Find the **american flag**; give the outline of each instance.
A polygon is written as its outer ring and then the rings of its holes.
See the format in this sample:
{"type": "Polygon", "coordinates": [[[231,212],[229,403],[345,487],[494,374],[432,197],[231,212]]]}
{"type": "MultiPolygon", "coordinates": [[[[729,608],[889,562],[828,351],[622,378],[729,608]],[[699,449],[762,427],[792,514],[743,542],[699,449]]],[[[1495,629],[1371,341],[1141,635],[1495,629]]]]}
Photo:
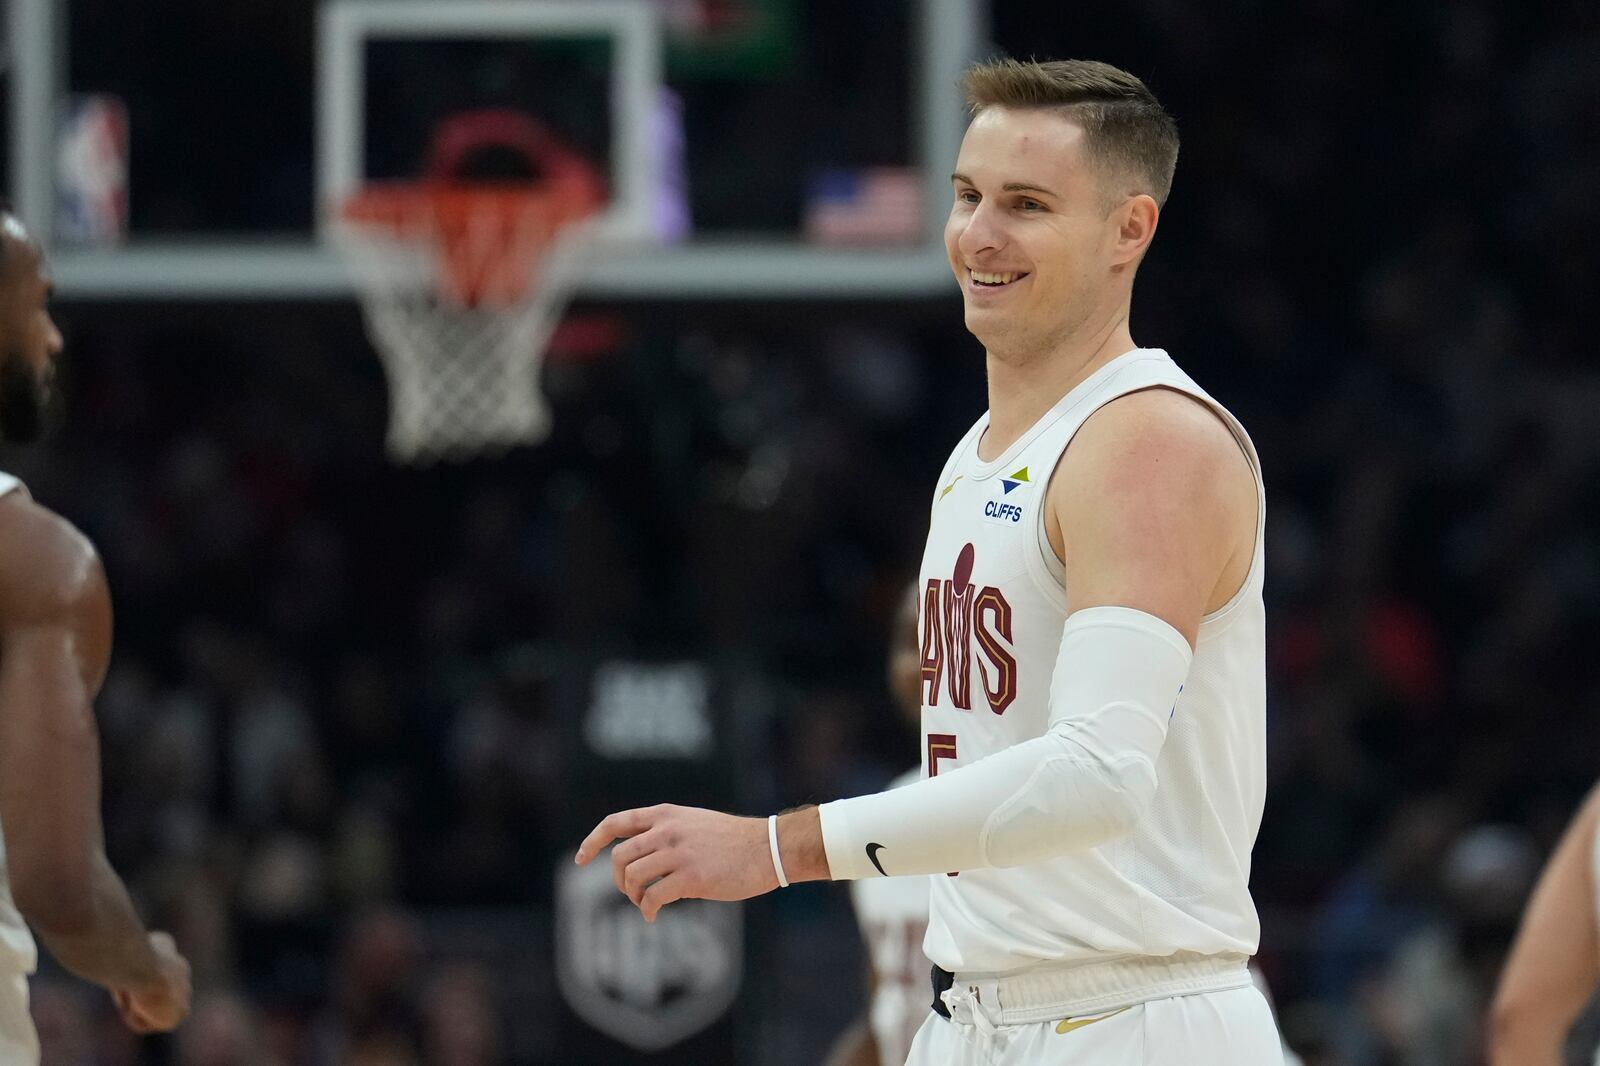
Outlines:
{"type": "Polygon", "coordinates": [[[813,243],[832,245],[856,245],[871,244],[908,245],[920,242],[923,232],[923,192],[920,174],[912,168],[873,167],[856,170],[830,170],[816,173],[809,185],[804,224],[806,238],[813,243]]]}

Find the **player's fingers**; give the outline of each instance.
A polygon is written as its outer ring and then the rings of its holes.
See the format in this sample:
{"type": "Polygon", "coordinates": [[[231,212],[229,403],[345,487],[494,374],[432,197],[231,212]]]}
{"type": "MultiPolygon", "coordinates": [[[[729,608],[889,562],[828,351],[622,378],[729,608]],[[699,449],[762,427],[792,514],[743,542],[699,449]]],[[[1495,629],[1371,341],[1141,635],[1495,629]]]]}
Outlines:
{"type": "Polygon", "coordinates": [[[641,906],[644,893],[652,883],[671,874],[675,860],[671,854],[665,851],[654,851],[631,862],[625,870],[622,890],[636,906],[641,906]]]}
{"type": "Polygon", "coordinates": [[[639,902],[639,908],[646,921],[653,923],[663,907],[684,897],[686,893],[684,874],[674,873],[661,878],[646,888],[639,902]]]}
{"type": "Polygon", "coordinates": [[[580,865],[588,863],[613,840],[635,836],[647,829],[652,823],[653,808],[639,808],[614,813],[603,819],[585,838],[578,849],[575,861],[580,865]]]}
{"type": "Polygon", "coordinates": [[[639,835],[620,842],[611,849],[611,859],[614,884],[620,892],[627,893],[625,872],[629,864],[657,850],[660,844],[658,830],[650,829],[639,835]]]}
{"type": "Polygon", "coordinates": [[[575,855],[575,862],[580,865],[585,865],[619,835],[613,828],[616,815],[608,815],[588,834],[580,844],[575,855]]]}
{"type": "Polygon", "coordinates": [[[132,1032],[142,1035],[146,1035],[154,1031],[154,1027],[150,1020],[135,1006],[130,1004],[118,1011],[124,1023],[132,1032]]]}
{"type": "Polygon", "coordinates": [[[136,1011],[132,994],[123,989],[114,989],[110,992],[115,1006],[120,1016],[132,1027],[136,1011]]]}

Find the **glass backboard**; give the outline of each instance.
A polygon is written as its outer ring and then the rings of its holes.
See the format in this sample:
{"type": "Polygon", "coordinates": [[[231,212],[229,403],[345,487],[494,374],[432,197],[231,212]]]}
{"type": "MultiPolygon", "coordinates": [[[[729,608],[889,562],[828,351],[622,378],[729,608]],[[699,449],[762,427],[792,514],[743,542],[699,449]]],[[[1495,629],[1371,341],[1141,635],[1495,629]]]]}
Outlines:
{"type": "Polygon", "coordinates": [[[611,296],[915,295],[947,284],[936,232],[963,123],[956,80],[979,48],[982,0],[467,0],[279,0],[271,5],[192,0],[155,0],[132,7],[107,0],[13,0],[10,11],[12,198],[32,227],[51,236],[58,286],[64,294],[90,296],[332,296],[349,292],[349,281],[318,232],[330,203],[360,181],[416,175],[439,119],[467,107],[512,107],[535,115],[604,166],[630,241],[601,260],[588,291],[611,296]],[[51,233],[63,190],[55,172],[64,110],[84,99],[109,99],[126,110],[126,240],[70,246],[51,233]]]}

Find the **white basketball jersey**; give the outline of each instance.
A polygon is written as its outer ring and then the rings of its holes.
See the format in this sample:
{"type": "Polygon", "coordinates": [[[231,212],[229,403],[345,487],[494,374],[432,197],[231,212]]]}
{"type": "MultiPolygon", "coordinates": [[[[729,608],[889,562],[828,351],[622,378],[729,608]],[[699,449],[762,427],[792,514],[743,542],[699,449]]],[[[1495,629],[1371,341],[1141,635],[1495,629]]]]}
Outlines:
{"type": "Polygon", "coordinates": [[[1242,587],[1228,605],[1203,619],[1191,668],[1156,766],[1158,786],[1152,805],[1130,834],[1098,847],[1025,867],[971,870],[932,878],[927,956],[949,972],[1000,974],[1048,963],[1179,953],[1251,955],[1258,947],[1259,923],[1248,888],[1251,850],[1259,828],[1265,793],[1265,628],[1262,598],[1265,499],[1258,458],[1244,428],[1159,350],[1137,348],[1108,363],[1059,401],[998,459],[983,463],[976,452],[989,418],[986,413],[955,448],[937,484],[920,580],[919,637],[922,654],[923,773],[931,776],[1042,735],[1048,724],[1051,681],[1067,612],[1064,569],[1045,536],[1045,491],[1059,458],[1083,422],[1106,402],[1135,391],[1161,386],[1191,395],[1212,408],[1232,430],[1257,479],[1260,515],[1254,559],[1242,587]]]}
{"type": "MultiPolygon", "coordinates": [[[[3,826],[0,826],[0,974],[21,972],[32,973],[37,965],[37,951],[35,943],[22,917],[16,908],[11,895],[5,851],[3,826]]],[[[14,491],[26,491],[19,480],[8,474],[0,473],[0,498],[14,491]]]]}
{"type": "MultiPolygon", "coordinates": [[[[928,876],[859,879],[850,883],[852,898],[876,981],[868,1018],[882,1064],[905,1063],[914,1035],[929,1013],[931,964],[922,950],[928,923],[929,895],[928,876]]],[[[894,789],[918,779],[922,772],[916,768],[892,782],[889,787],[894,789]]]]}

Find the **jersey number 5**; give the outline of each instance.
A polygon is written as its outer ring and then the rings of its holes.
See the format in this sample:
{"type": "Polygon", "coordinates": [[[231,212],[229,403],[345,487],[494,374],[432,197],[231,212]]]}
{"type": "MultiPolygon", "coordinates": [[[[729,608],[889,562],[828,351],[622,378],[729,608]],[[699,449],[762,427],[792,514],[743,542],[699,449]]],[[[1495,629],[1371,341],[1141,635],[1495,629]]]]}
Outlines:
{"type": "MultiPolygon", "coordinates": [[[[939,760],[954,760],[957,756],[957,737],[953,734],[942,734],[930,733],[927,737],[927,772],[929,777],[938,776],[939,760]]],[[[959,872],[949,872],[947,876],[954,877],[959,876],[959,872]]]]}

